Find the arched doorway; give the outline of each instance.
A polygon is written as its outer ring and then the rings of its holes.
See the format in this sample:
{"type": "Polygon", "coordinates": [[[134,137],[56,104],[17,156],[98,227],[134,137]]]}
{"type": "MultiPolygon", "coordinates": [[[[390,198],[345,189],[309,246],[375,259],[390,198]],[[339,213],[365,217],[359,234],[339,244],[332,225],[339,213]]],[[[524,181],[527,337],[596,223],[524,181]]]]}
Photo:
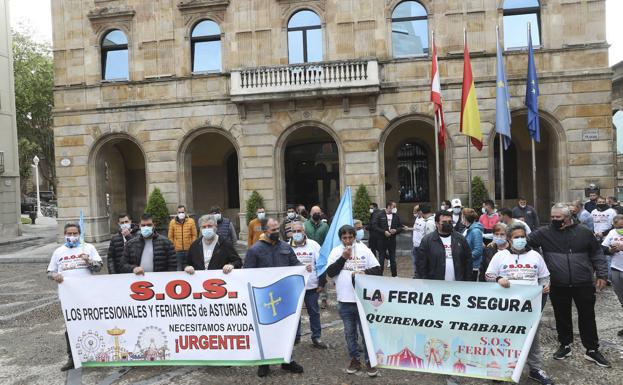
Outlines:
{"type": "MultiPolygon", "coordinates": [[[[539,143],[535,143],[537,194],[536,205],[533,198],[532,156],[531,141],[526,125],[527,117],[525,109],[512,113],[511,136],[512,142],[509,148],[504,153],[505,206],[511,207],[516,204],[519,197],[527,198],[530,205],[535,205],[540,216],[543,220],[547,220],[550,207],[557,201],[567,199],[561,195],[561,182],[562,178],[561,157],[565,155],[559,151],[561,140],[551,118],[546,118],[542,112],[540,121],[541,139],[539,143]]],[[[501,200],[499,135],[495,135],[494,140],[489,142],[493,146],[495,178],[495,193],[496,201],[501,200]]]]}
{"type": "Polygon", "coordinates": [[[232,140],[223,133],[215,129],[203,129],[195,132],[185,139],[180,153],[182,157],[181,162],[183,169],[184,180],[180,180],[180,196],[182,201],[178,203],[186,205],[192,213],[198,216],[207,213],[212,206],[219,206],[226,217],[230,218],[239,230],[238,215],[240,210],[239,187],[239,162],[237,150],[232,140]]]}
{"type": "Polygon", "coordinates": [[[336,210],[341,196],[340,175],[340,157],[338,145],[332,136],[326,130],[313,126],[304,126],[296,129],[287,136],[283,149],[284,153],[283,159],[285,190],[285,204],[294,204],[303,203],[308,209],[314,205],[320,205],[324,211],[330,215],[336,210]]]}
{"type": "MultiPolygon", "coordinates": [[[[390,125],[381,141],[383,150],[384,180],[385,201],[393,200],[397,202],[399,213],[402,218],[410,218],[412,207],[415,203],[427,202],[432,204],[433,210],[440,205],[437,201],[435,150],[435,133],[433,121],[427,117],[408,116],[404,117],[390,125]]],[[[439,161],[440,165],[440,181],[441,199],[450,198],[445,196],[445,151],[440,149],[439,161]]],[[[386,202],[378,202],[381,207],[386,202]]],[[[446,141],[446,147],[450,144],[446,141]]]]}
{"type": "Polygon", "coordinates": [[[112,135],[103,139],[95,149],[92,159],[92,171],[95,178],[95,196],[90,200],[95,207],[95,217],[108,217],[109,234],[118,231],[117,218],[119,214],[129,214],[135,222],[145,210],[147,197],[146,186],[145,158],[142,150],[134,139],[125,135],[112,135]]]}

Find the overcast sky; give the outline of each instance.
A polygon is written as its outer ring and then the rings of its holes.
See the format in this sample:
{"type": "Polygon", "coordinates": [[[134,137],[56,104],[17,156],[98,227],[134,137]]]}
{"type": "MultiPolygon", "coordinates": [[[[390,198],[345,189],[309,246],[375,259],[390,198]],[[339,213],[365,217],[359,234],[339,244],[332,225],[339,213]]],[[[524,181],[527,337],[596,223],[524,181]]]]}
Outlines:
{"type": "MultiPolygon", "coordinates": [[[[51,41],[51,28],[50,5],[51,0],[10,0],[11,6],[11,22],[14,27],[21,23],[30,27],[34,32],[37,39],[51,41]]],[[[611,45],[610,52],[610,63],[611,65],[623,60],[623,24],[622,20],[623,12],[623,0],[606,0],[607,8],[607,37],[608,41],[611,45]]]]}

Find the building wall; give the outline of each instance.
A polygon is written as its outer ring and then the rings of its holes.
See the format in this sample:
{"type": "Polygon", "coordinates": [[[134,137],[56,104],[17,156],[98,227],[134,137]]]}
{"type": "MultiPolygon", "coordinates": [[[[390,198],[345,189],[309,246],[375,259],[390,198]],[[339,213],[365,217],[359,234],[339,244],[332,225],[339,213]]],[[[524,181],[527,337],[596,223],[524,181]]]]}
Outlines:
{"type": "MultiPolygon", "coordinates": [[[[57,162],[65,158],[72,160],[69,167],[58,166],[60,219],[76,218],[82,208],[95,238],[107,236],[102,210],[97,208],[92,161],[98,148],[113,135],[127,137],[139,144],[145,158],[147,191],[160,186],[171,211],[188,197],[189,175],[185,153],[192,139],[202,132],[219,133],[229,140],[239,155],[240,207],[244,208],[247,198],[254,189],[263,194],[269,212],[284,211],[285,199],[283,175],[284,147],[292,133],[305,126],[321,127],[335,139],[340,152],[340,186],[366,184],[374,201],[382,202],[389,197],[385,190],[385,143],[391,133],[413,124],[431,131],[433,120],[429,87],[430,58],[393,59],[391,49],[391,11],[400,1],[356,0],[200,0],[180,2],[199,7],[178,7],[179,0],[138,1],[60,0],[53,2],[55,77],[55,139],[57,162]],[[294,12],[302,8],[315,10],[323,22],[324,61],[371,58],[379,62],[380,92],[372,96],[350,96],[346,103],[340,95],[312,97],[312,92],[303,92],[295,100],[248,102],[243,108],[230,97],[230,71],[247,67],[287,64],[287,20],[294,12]],[[196,22],[204,18],[215,20],[222,30],[223,73],[196,75],[191,74],[189,31],[196,22]],[[129,40],[130,82],[101,82],[99,41],[112,27],[126,31],[129,40]]],[[[597,182],[607,194],[615,189],[615,162],[611,110],[611,78],[605,34],[605,1],[541,1],[542,47],[535,52],[541,91],[540,103],[542,124],[554,142],[543,145],[552,169],[537,181],[550,193],[549,202],[538,201],[542,213],[553,201],[579,199],[587,183],[597,182]],[[583,141],[584,132],[596,128],[598,140],[583,141]]],[[[495,24],[502,24],[501,0],[441,1],[421,1],[429,13],[429,28],[436,32],[446,123],[450,137],[442,155],[444,198],[467,198],[467,141],[459,133],[461,86],[463,70],[462,31],[466,25],[486,147],[481,152],[471,149],[473,175],[481,175],[490,191],[494,191],[493,130],[495,119],[495,24]]],[[[515,51],[504,54],[515,122],[526,121],[523,106],[527,60],[525,52],[515,51]]],[[[411,204],[401,204],[400,211],[408,217],[411,204]]],[[[522,176],[530,166],[522,162],[522,176]]]]}
{"type": "Polygon", "coordinates": [[[16,236],[20,234],[20,187],[17,138],[17,131],[15,117],[14,82],[13,77],[13,63],[8,0],[2,0],[0,4],[0,138],[0,152],[4,152],[4,172],[0,172],[0,237],[3,238],[16,236]]]}

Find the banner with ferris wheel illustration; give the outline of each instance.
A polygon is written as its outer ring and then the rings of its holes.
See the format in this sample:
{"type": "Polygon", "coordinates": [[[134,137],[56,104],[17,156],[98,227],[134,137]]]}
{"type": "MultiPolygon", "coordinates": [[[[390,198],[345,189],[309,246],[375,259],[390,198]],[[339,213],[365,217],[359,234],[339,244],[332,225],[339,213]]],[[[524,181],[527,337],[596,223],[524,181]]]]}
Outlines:
{"type": "Polygon", "coordinates": [[[513,285],[506,289],[494,283],[458,282],[395,278],[376,276],[356,275],[355,288],[360,319],[362,324],[368,352],[372,366],[390,369],[408,370],[487,379],[518,382],[541,317],[542,290],[540,286],[513,285]]]}
{"type": "Polygon", "coordinates": [[[142,276],[131,274],[85,276],[67,276],[59,286],[59,297],[76,367],[186,365],[236,366],[285,363],[290,362],[296,331],[298,326],[308,273],[303,266],[235,270],[227,275],[219,270],[197,271],[192,275],[182,272],[148,273],[142,276]]]}

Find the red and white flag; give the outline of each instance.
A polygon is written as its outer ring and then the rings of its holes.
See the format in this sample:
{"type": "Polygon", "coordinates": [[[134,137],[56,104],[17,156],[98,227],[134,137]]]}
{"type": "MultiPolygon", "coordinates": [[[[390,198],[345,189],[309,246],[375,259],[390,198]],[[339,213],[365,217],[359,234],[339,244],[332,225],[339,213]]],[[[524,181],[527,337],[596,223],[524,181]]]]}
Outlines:
{"type": "Polygon", "coordinates": [[[437,53],[435,43],[433,38],[432,45],[432,67],[431,76],[432,80],[431,85],[431,101],[434,105],[434,113],[437,119],[438,127],[438,142],[441,149],[444,149],[445,145],[446,132],[443,114],[441,91],[439,70],[438,69],[437,53]]]}

